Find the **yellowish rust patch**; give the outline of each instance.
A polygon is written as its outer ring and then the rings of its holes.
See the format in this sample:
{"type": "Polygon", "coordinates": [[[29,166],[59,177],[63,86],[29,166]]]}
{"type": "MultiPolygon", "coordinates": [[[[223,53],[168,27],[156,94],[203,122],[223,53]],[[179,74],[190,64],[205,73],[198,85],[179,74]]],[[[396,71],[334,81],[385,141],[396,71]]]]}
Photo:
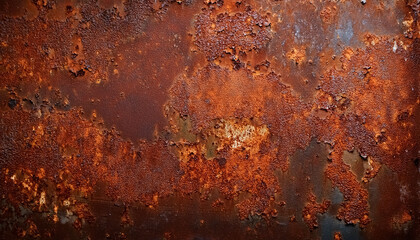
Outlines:
{"type": "Polygon", "coordinates": [[[305,61],[306,57],[306,52],[305,54],[306,49],[305,47],[301,47],[299,48],[293,48],[286,54],[287,58],[294,61],[296,65],[302,64],[305,61]]]}
{"type": "Polygon", "coordinates": [[[248,119],[244,119],[240,120],[236,119],[229,120],[220,120],[220,127],[214,130],[214,134],[219,138],[221,143],[218,148],[218,150],[223,149],[227,145],[233,150],[244,148],[247,150],[251,150],[251,153],[255,153],[259,151],[259,144],[265,139],[266,139],[269,133],[267,126],[263,125],[258,125],[250,120],[248,119]]]}
{"type": "Polygon", "coordinates": [[[172,125],[171,129],[174,130],[174,136],[173,149],[178,158],[182,162],[188,162],[191,156],[205,156],[206,159],[213,159],[217,154],[220,151],[227,148],[231,152],[244,150],[253,155],[257,154],[259,151],[259,145],[269,136],[269,130],[266,125],[260,124],[257,120],[244,118],[245,119],[222,119],[214,121],[212,125],[206,129],[203,129],[203,134],[199,136],[193,133],[191,121],[189,118],[184,119],[176,113],[170,118],[172,125]]]}

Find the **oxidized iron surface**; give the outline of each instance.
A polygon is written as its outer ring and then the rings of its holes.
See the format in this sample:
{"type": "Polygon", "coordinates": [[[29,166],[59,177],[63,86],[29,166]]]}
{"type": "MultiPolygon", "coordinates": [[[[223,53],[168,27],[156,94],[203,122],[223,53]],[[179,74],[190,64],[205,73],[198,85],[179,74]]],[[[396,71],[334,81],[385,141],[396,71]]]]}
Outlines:
{"type": "Polygon", "coordinates": [[[109,0],[89,1],[67,0],[4,1],[0,8],[0,152],[1,179],[0,230],[2,239],[363,239],[420,239],[420,167],[420,41],[419,28],[420,0],[334,0],[326,1],[250,0],[222,1],[109,0]]]}

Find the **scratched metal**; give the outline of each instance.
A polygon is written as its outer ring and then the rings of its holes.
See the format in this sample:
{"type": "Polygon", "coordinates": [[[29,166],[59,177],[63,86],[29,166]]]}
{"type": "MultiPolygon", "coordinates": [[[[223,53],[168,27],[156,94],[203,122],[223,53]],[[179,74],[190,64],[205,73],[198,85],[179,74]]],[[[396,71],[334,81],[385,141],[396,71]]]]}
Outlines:
{"type": "Polygon", "coordinates": [[[0,6],[0,239],[380,239],[420,239],[420,39],[419,28],[420,0],[198,0],[22,0],[18,1],[6,0],[0,6]]]}

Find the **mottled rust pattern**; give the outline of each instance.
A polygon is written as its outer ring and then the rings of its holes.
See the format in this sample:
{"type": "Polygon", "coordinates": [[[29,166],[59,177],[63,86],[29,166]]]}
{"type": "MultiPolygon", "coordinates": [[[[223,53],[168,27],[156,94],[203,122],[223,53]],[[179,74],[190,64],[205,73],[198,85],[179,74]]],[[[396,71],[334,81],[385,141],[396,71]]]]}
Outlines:
{"type": "Polygon", "coordinates": [[[294,239],[418,239],[420,235],[420,175],[419,161],[420,155],[420,67],[419,0],[319,1],[230,1],[216,0],[194,1],[101,0],[97,1],[56,0],[4,1],[0,10],[0,194],[0,238],[21,239],[139,239],[277,239],[281,236],[294,239]]]}

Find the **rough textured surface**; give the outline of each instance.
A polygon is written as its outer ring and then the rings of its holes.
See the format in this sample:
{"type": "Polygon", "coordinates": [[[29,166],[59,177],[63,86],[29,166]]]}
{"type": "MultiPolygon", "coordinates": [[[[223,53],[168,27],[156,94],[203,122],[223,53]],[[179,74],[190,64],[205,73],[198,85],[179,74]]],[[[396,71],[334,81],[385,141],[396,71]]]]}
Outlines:
{"type": "Polygon", "coordinates": [[[419,21],[420,1],[414,0],[326,1],[228,1],[216,0],[194,1],[101,0],[96,1],[57,0],[19,1],[3,1],[0,11],[0,230],[2,239],[77,239],[276,239],[280,236],[295,239],[418,239],[420,235],[420,167],[420,46],[419,21]]]}

